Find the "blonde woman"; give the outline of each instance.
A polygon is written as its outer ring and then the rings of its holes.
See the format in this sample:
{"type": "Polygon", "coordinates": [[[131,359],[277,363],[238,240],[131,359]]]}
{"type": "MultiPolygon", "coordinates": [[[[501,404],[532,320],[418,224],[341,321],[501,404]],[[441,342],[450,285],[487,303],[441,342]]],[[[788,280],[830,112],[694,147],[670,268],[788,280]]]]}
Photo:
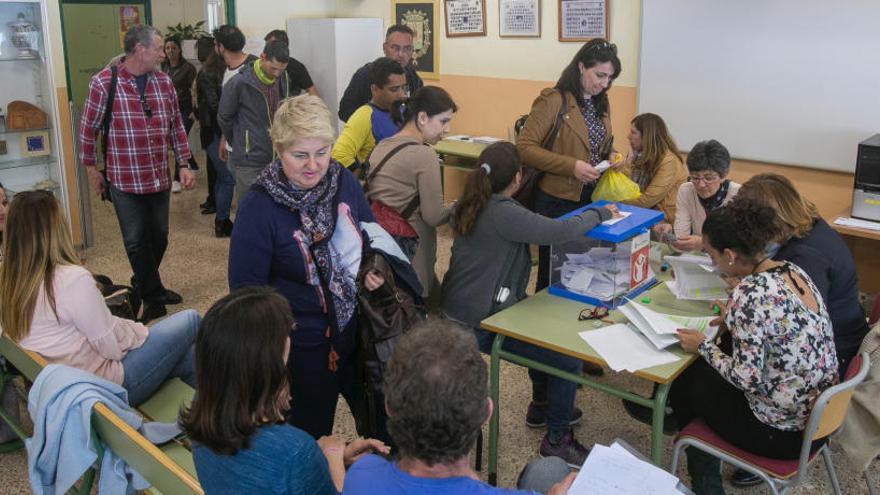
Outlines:
{"type": "MultiPolygon", "coordinates": [[[[357,288],[355,278],[358,273],[364,244],[386,242],[395,247],[397,256],[404,264],[406,258],[389,235],[376,225],[359,183],[351,172],[330,157],[335,134],[329,111],[319,96],[301,95],[283,101],[275,113],[271,136],[278,159],[266,166],[261,175],[241,201],[231,237],[228,271],[229,285],[232,290],[247,286],[271,286],[284,296],[297,320],[297,330],[290,329],[289,383],[292,401],[286,417],[288,422],[317,438],[332,433],[337,400],[341,393],[352,406],[355,381],[355,354],[357,327],[357,288]],[[361,237],[366,230],[371,239],[361,237]]],[[[366,275],[366,287],[373,291],[385,282],[374,272],[366,275]]]]}
{"type": "Polygon", "coordinates": [[[51,363],[59,363],[79,368],[121,385],[127,390],[130,404],[137,405],[147,399],[167,378],[178,377],[194,387],[193,345],[200,319],[194,310],[182,311],[149,328],[140,323],[115,317],[108,310],[91,274],[80,265],[58,203],[53,195],[46,191],[31,191],[16,194],[9,208],[4,238],[4,261],[0,266],[0,328],[6,335],[26,349],[39,353],[51,363]]]}
{"type": "Polygon", "coordinates": [[[667,221],[671,223],[675,221],[678,187],[687,180],[688,171],[677,152],[677,147],[664,122],[657,114],[645,113],[636,116],[632,121],[628,137],[629,143],[629,153],[627,159],[621,165],[622,171],[638,184],[641,191],[640,197],[627,203],[639,207],[655,209],[663,212],[667,221]]]}

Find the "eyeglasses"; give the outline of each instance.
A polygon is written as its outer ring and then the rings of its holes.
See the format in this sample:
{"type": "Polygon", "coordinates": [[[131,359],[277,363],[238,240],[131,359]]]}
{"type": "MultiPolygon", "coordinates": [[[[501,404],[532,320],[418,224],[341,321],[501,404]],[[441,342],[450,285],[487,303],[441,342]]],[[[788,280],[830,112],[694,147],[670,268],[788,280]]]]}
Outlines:
{"type": "Polygon", "coordinates": [[[578,321],[597,320],[601,320],[607,317],[609,313],[608,308],[601,306],[592,308],[585,308],[580,311],[578,315],[578,321]]]}
{"type": "Polygon", "coordinates": [[[399,53],[409,54],[413,53],[414,47],[411,45],[400,46],[402,45],[391,44],[389,47],[392,51],[399,53]]]}
{"type": "Polygon", "coordinates": [[[141,96],[140,98],[140,102],[143,110],[147,119],[151,119],[153,115],[152,109],[145,97],[146,96],[141,96]]]}
{"type": "Polygon", "coordinates": [[[712,175],[700,176],[688,176],[688,180],[693,183],[702,182],[700,183],[706,184],[714,182],[719,180],[720,176],[713,174],[712,175]]]}

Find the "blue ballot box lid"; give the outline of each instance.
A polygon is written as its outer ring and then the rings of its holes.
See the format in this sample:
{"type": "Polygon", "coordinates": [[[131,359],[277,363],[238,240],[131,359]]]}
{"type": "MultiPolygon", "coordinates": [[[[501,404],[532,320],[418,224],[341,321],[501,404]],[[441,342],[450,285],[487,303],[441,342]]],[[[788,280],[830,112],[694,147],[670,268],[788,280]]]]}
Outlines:
{"type": "MultiPolygon", "coordinates": [[[[585,233],[585,236],[595,239],[611,242],[621,242],[630,238],[661,222],[664,218],[664,214],[656,210],[642,208],[620,203],[614,203],[621,212],[630,212],[629,216],[612,225],[600,225],[585,233]]],[[[560,216],[559,219],[568,218],[592,207],[600,207],[609,203],[608,201],[600,200],[560,216]]]]}

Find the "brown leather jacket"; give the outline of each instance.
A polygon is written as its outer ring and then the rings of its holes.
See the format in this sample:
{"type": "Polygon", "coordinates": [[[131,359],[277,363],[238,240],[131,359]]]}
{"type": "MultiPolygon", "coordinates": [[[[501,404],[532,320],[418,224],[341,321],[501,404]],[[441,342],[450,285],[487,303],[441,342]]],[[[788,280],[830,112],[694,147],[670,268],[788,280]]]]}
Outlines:
{"type": "MultiPolygon", "coordinates": [[[[641,191],[641,196],[634,200],[624,202],[637,207],[658,209],[664,213],[666,222],[674,223],[677,207],[678,190],[681,184],[687,181],[688,169],[674,151],[668,150],[646,186],[641,191]]],[[[626,175],[632,177],[632,165],[626,165],[623,170],[626,175]]]]}
{"type": "MultiPolygon", "coordinates": [[[[589,146],[588,130],[576,100],[570,92],[566,92],[567,111],[563,117],[558,133],[551,150],[544,149],[541,145],[555,124],[561,103],[560,93],[555,89],[548,88],[543,90],[533,103],[529,116],[517,139],[517,149],[524,164],[546,172],[538,186],[541,190],[553,196],[573,201],[579,201],[583,185],[574,175],[575,160],[582,160],[595,165],[598,161],[591,157],[589,146]]],[[[602,118],[606,128],[606,135],[610,136],[612,132],[610,114],[602,118]]]]}

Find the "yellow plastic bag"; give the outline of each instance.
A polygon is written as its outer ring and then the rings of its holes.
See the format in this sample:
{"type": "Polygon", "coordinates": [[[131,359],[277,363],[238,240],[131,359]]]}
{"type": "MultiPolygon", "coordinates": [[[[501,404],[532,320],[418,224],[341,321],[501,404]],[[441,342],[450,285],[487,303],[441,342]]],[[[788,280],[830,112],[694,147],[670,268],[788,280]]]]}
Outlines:
{"type": "Polygon", "coordinates": [[[633,200],[639,198],[641,194],[639,186],[623,173],[612,169],[606,171],[600,178],[591,196],[592,201],[605,200],[615,202],[623,202],[633,200]]]}

